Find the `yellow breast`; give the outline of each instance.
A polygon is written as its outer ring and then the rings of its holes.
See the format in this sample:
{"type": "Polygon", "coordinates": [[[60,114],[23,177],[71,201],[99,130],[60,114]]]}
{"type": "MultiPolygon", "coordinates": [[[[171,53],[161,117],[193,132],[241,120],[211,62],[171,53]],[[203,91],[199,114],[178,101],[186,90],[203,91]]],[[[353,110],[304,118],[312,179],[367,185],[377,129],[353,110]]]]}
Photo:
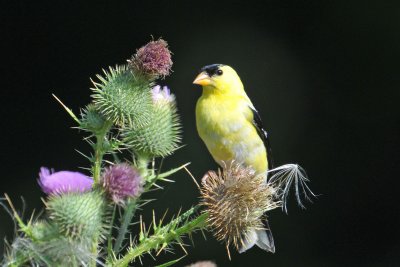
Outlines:
{"type": "Polygon", "coordinates": [[[251,167],[260,174],[268,170],[268,165],[266,151],[265,147],[255,128],[252,123],[253,115],[248,106],[248,100],[242,97],[232,96],[228,100],[226,96],[211,95],[203,96],[198,100],[196,107],[196,122],[199,135],[206,145],[209,151],[217,163],[235,161],[251,167]]]}

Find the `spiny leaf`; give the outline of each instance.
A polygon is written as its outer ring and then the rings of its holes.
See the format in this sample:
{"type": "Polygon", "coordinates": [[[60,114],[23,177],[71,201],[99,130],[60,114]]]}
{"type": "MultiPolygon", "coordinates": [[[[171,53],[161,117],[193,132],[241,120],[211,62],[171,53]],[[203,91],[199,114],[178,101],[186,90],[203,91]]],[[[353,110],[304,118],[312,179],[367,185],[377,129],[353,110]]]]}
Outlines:
{"type": "Polygon", "coordinates": [[[77,117],[72,111],[72,110],[67,107],[56,95],[52,94],[55,99],[60,103],[70,116],[79,124],[81,123],[79,119],[77,117]]]}
{"type": "Polygon", "coordinates": [[[186,255],[182,257],[171,261],[165,263],[160,265],[154,266],[157,267],[167,267],[172,265],[175,264],[181,260],[185,257],[186,257],[186,255]]]}
{"type": "Polygon", "coordinates": [[[162,180],[167,181],[166,177],[167,177],[177,172],[182,169],[183,169],[191,163],[189,162],[178,167],[162,173],[150,175],[148,179],[148,182],[145,190],[151,189],[149,188],[158,180],[162,180]]]}

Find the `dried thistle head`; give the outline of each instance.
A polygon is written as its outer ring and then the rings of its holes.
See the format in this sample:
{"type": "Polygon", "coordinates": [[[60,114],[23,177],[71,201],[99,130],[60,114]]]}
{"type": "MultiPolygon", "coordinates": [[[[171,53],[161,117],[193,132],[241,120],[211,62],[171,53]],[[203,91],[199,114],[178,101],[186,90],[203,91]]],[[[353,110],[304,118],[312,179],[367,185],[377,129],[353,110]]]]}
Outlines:
{"type": "Polygon", "coordinates": [[[281,202],[276,200],[275,196],[276,192],[275,188],[266,183],[265,176],[256,174],[253,169],[249,167],[244,167],[234,162],[217,172],[210,171],[202,178],[201,199],[201,204],[205,207],[208,214],[208,224],[211,228],[216,239],[220,241],[224,241],[228,248],[231,244],[241,253],[256,244],[261,248],[269,251],[274,252],[274,248],[272,235],[265,233],[266,228],[263,222],[266,219],[264,214],[268,211],[280,206],[281,202]]]}
{"type": "Polygon", "coordinates": [[[172,66],[171,53],[165,40],[160,39],[155,41],[151,41],[147,44],[139,49],[136,53],[128,62],[130,66],[136,73],[141,74],[151,79],[163,78],[169,75],[172,66]]]}

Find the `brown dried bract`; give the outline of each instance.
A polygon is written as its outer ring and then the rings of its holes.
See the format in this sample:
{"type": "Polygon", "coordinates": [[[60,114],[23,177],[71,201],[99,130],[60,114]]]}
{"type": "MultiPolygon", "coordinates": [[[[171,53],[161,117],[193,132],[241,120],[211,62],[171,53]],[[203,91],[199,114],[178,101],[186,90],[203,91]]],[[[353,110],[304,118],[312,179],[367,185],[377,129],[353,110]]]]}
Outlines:
{"type": "Polygon", "coordinates": [[[280,201],[276,201],[275,195],[276,191],[272,186],[266,183],[264,175],[257,175],[251,168],[242,166],[234,162],[225,165],[229,167],[227,167],[217,173],[213,171],[209,171],[202,179],[201,197],[201,204],[206,207],[206,212],[208,212],[208,224],[212,228],[213,233],[217,240],[226,242],[227,246],[232,244],[239,250],[245,242],[246,236],[249,232],[256,230],[263,229],[262,219],[265,212],[280,206],[280,201]]]}

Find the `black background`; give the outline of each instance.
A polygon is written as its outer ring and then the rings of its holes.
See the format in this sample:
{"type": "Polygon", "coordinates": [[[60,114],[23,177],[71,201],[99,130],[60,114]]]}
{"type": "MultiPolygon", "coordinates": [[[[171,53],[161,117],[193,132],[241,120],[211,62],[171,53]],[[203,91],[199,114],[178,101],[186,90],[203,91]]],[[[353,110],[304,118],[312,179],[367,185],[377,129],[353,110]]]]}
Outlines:
{"type": "MultiPolygon", "coordinates": [[[[277,253],[270,254],[255,248],[243,254],[234,253],[232,262],[228,260],[224,247],[208,235],[206,242],[200,233],[194,236],[195,247],[188,247],[189,255],[181,261],[181,265],[204,259],[214,260],[220,266],[395,266],[400,264],[398,170],[399,105],[400,5],[384,1],[259,1],[226,1],[196,1],[100,1],[78,5],[72,1],[44,3],[33,1],[14,1],[0,8],[1,42],[5,46],[1,51],[1,161],[0,192],[7,192],[20,209],[20,194],[26,199],[28,211],[42,207],[40,196],[44,197],[36,182],[39,166],[46,166],[61,170],[75,170],[89,163],[73,149],[89,153],[89,146],[80,140],[83,135],[71,127],[75,125],[50,94],[54,93],[76,112],[90,101],[90,78],[107,66],[122,63],[153,36],[166,38],[174,55],[174,73],[164,81],[176,95],[184,129],[183,138],[184,147],[165,160],[167,168],[191,161],[190,169],[198,179],[208,170],[217,168],[195,130],[194,105],[202,90],[191,84],[200,67],[214,62],[232,65],[241,76],[248,94],[259,111],[270,134],[276,164],[299,163],[308,171],[313,190],[320,195],[306,210],[299,209],[292,199],[288,216],[277,210],[270,213],[270,223],[275,237],[277,253]]],[[[188,176],[183,172],[173,177],[177,181],[153,195],[159,199],[145,208],[144,219],[150,222],[152,208],[160,217],[168,207],[170,215],[180,207],[187,208],[197,202],[198,191],[188,176]]],[[[4,211],[0,211],[0,236],[12,237],[12,221],[4,211]]],[[[178,246],[174,254],[168,254],[155,263],[150,257],[145,257],[145,265],[152,266],[184,255],[178,246]]]]}

